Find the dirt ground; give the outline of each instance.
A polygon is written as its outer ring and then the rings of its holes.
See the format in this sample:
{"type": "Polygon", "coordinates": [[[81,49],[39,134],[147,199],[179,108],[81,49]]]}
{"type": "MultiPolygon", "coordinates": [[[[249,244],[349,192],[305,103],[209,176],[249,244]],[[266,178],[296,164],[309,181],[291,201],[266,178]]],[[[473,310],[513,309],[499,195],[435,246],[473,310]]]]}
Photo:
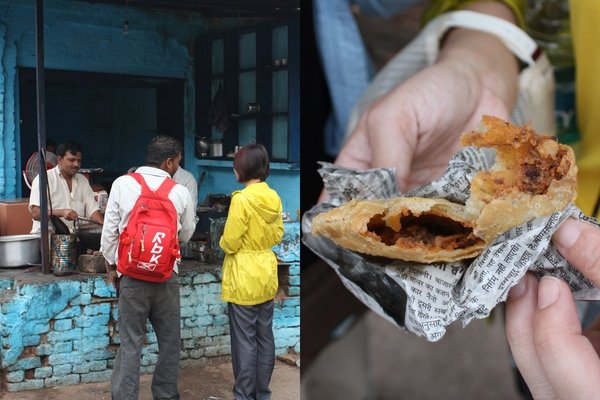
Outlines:
{"type": "MultiPolygon", "coordinates": [[[[182,400],[232,400],[231,388],[233,384],[233,377],[231,364],[229,358],[219,358],[208,365],[202,366],[183,366],[180,371],[180,394],[182,400]]],[[[36,390],[10,393],[0,392],[0,399],[5,400],[110,400],[109,382],[102,382],[36,390]]],[[[280,400],[300,400],[300,368],[277,360],[271,382],[272,398],[280,400]]],[[[140,393],[139,400],[152,400],[150,389],[151,375],[142,375],[140,382],[140,393]]]]}

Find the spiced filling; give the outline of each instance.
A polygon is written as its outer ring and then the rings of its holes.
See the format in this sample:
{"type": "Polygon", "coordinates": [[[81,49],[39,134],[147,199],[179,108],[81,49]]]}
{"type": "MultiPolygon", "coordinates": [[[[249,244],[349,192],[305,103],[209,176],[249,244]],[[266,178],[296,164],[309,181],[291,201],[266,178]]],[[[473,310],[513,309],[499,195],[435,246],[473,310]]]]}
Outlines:
{"type": "Polygon", "coordinates": [[[484,243],[482,239],[475,237],[472,228],[449,218],[432,213],[423,213],[417,216],[408,211],[404,214],[397,216],[398,220],[391,221],[387,224],[383,214],[377,214],[372,217],[367,225],[368,232],[378,238],[383,243],[390,246],[397,245],[404,247],[424,247],[432,249],[453,250],[466,248],[484,243]],[[398,230],[389,225],[399,226],[398,230]]]}
{"type": "Polygon", "coordinates": [[[553,180],[559,181],[568,172],[569,164],[564,165],[561,161],[566,152],[565,150],[561,149],[556,157],[543,157],[534,149],[530,149],[532,157],[523,161],[520,168],[521,174],[521,179],[519,189],[525,193],[536,194],[545,194],[553,180]]]}

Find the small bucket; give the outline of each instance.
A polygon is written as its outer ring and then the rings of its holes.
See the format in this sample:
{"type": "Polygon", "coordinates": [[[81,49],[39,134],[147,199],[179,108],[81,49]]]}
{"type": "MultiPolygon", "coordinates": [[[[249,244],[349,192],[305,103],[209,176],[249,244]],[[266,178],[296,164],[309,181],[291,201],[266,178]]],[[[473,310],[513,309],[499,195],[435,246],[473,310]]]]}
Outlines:
{"type": "Polygon", "coordinates": [[[77,251],[76,242],[77,236],[74,234],[51,234],[50,258],[50,262],[52,266],[53,274],[59,276],[72,274],[77,268],[77,251]]]}

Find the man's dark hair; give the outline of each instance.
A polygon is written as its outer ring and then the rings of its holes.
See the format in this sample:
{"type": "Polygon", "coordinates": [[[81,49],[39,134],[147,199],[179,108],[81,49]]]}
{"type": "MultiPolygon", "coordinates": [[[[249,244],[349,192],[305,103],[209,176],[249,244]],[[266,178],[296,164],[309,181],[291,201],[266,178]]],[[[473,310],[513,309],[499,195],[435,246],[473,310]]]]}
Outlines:
{"type": "Polygon", "coordinates": [[[153,138],[148,145],[146,155],[146,164],[149,166],[160,166],[160,164],[170,158],[175,159],[182,151],[182,144],[175,138],[165,135],[158,135],[153,138]]]}
{"type": "Polygon", "coordinates": [[[70,141],[67,142],[61,143],[56,149],[56,155],[61,157],[65,157],[66,153],[70,153],[74,155],[78,153],[82,153],[82,148],[80,144],[76,142],[70,141]]]}
{"type": "Polygon", "coordinates": [[[250,144],[242,147],[236,154],[233,161],[233,165],[238,174],[238,179],[241,183],[246,182],[252,179],[258,179],[264,182],[269,175],[270,170],[269,165],[270,160],[267,152],[264,146],[260,144],[250,144]]]}

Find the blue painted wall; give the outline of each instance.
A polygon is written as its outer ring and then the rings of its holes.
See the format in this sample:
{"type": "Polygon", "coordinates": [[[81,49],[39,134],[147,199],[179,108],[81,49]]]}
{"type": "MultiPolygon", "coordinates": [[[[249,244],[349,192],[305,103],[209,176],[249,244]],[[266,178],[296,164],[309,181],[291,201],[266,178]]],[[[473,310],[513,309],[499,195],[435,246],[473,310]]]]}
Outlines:
{"type": "MultiPolygon", "coordinates": [[[[195,138],[194,108],[196,91],[211,89],[195,87],[193,54],[197,37],[219,29],[223,30],[235,27],[236,19],[207,20],[196,14],[163,11],[141,10],[130,7],[61,0],[46,0],[44,9],[45,31],[45,66],[49,69],[96,72],[181,79],[185,83],[184,104],[184,167],[198,178],[201,173],[196,163],[194,148],[195,138]],[[124,21],[128,21],[127,35],[123,31],[124,21]]],[[[0,151],[0,199],[20,198],[22,186],[19,132],[18,67],[35,67],[35,2],[28,0],[0,0],[0,151]]],[[[299,170],[272,172],[269,183],[279,192],[283,200],[285,211],[294,214],[299,207],[299,170]]],[[[203,199],[206,193],[229,193],[238,187],[232,176],[226,177],[231,171],[225,173],[216,169],[202,185],[199,199],[203,199]]],[[[144,143],[128,144],[123,148],[113,149],[120,154],[132,153],[132,164],[136,164],[139,157],[139,147],[144,143]]],[[[83,137],[78,139],[85,146],[87,138],[83,137]]],[[[49,138],[53,132],[47,132],[49,138]]]]}
{"type": "MultiPolygon", "coordinates": [[[[0,274],[0,386],[11,392],[82,383],[106,381],[110,380],[113,360],[120,342],[117,323],[118,309],[113,286],[106,283],[105,276],[79,275],[77,279],[49,277],[43,281],[29,280],[24,282],[7,272],[0,274]]],[[[181,365],[204,363],[210,358],[230,355],[230,344],[227,307],[220,299],[220,266],[213,265],[181,271],[180,277],[181,317],[181,336],[182,340],[181,365]]],[[[300,350],[300,303],[299,296],[300,268],[297,262],[291,262],[287,269],[286,281],[280,287],[286,286],[286,293],[276,296],[273,324],[277,355],[300,350]]],[[[146,341],[142,352],[141,373],[152,373],[157,360],[158,346],[152,327],[148,322],[146,341]]],[[[287,234],[294,235],[294,228],[287,234]]]]}
{"type": "MultiPolygon", "coordinates": [[[[297,220],[297,212],[299,208],[299,198],[300,178],[299,170],[279,169],[282,165],[279,163],[272,163],[270,174],[266,181],[268,185],[278,193],[282,200],[283,211],[289,213],[292,220],[297,220]]],[[[199,188],[199,203],[202,202],[208,193],[215,193],[214,190],[219,189],[218,193],[223,193],[230,194],[235,190],[239,190],[244,187],[236,181],[231,162],[221,161],[218,166],[213,165],[209,166],[202,165],[198,167],[201,172],[206,172],[202,183],[199,188]]]]}

